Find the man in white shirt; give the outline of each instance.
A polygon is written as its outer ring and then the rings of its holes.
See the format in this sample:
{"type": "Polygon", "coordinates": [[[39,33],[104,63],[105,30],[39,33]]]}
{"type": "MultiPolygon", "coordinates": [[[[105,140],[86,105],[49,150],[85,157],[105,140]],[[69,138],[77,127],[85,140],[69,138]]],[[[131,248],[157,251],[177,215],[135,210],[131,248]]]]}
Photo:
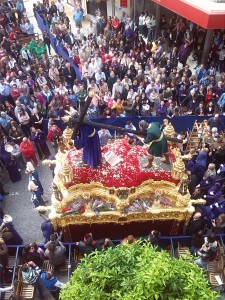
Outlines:
{"type": "Polygon", "coordinates": [[[96,72],[97,70],[97,69],[102,67],[102,59],[100,58],[98,53],[95,53],[94,60],[95,60],[96,72]]]}
{"type": "Polygon", "coordinates": [[[58,0],[56,3],[56,6],[58,10],[59,16],[62,16],[64,12],[64,2],[62,0],[58,0]]]}
{"type": "Polygon", "coordinates": [[[136,61],[134,57],[132,57],[131,61],[128,66],[130,70],[131,65],[132,67],[132,64],[137,71],[139,66],[139,65],[137,61],[136,61]]]}
{"type": "Polygon", "coordinates": [[[85,62],[89,61],[90,55],[91,55],[89,50],[87,50],[85,46],[82,46],[79,52],[79,56],[80,60],[83,60],[85,62]]]}
{"type": "Polygon", "coordinates": [[[101,79],[107,80],[106,79],[106,77],[104,72],[102,72],[101,68],[98,68],[96,74],[95,72],[95,77],[97,85],[99,85],[101,79]]]}
{"type": "Polygon", "coordinates": [[[139,17],[139,21],[138,22],[140,34],[141,35],[143,36],[144,34],[144,24],[145,18],[144,13],[143,11],[139,17]]]}
{"type": "Polygon", "coordinates": [[[30,24],[30,20],[27,20],[27,22],[25,24],[26,33],[29,35],[34,35],[34,26],[31,22],[30,24]]]}
{"type": "Polygon", "coordinates": [[[85,34],[84,31],[81,27],[77,26],[74,31],[73,33],[74,35],[75,40],[80,41],[82,40],[85,34]]]}
{"type": "Polygon", "coordinates": [[[117,93],[118,93],[122,94],[123,88],[123,86],[121,82],[120,78],[117,78],[117,82],[113,84],[112,93],[112,98],[114,98],[117,93]]]}
{"type": "Polygon", "coordinates": [[[18,79],[15,77],[13,77],[10,83],[11,88],[13,85],[14,85],[18,86],[19,84],[19,79],[18,79]]]}
{"type": "Polygon", "coordinates": [[[9,96],[11,91],[11,88],[9,84],[6,80],[5,78],[0,78],[0,95],[5,96],[9,96]]]}
{"type": "Polygon", "coordinates": [[[93,57],[91,60],[91,61],[88,66],[88,73],[90,78],[92,78],[96,72],[97,71],[95,61],[93,57]]]}
{"type": "Polygon", "coordinates": [[[100,34],[97,38],[97,43],[99,46],[104,44],[104,40],[105,42],[103,34],[100,34]]]}

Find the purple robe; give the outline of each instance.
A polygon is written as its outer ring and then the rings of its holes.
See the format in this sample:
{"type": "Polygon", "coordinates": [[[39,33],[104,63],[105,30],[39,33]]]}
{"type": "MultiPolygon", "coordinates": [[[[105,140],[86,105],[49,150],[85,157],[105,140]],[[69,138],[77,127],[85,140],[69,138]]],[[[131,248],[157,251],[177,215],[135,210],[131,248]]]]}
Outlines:
{"type": "Polygon", "coordinates": [[[3,143],[1,143],[0,148],[0,157],[4,163],[5,167],[8,172],[10,178],[13,183],[14,183],[21,180],[21,175],[18,169],[18,167],[11,154],[5,150],[5,147],[3,143]]]}
{"type": "Polygon", "coordinates": [[[101,150],[98,132],[92,127],[87,125],[81,125],[80,130],[81,138],[77,140],[74,141],[74,145],[78,150],[83,148],[83,156],[82,158],[84,163],[86,163],[93,168],[97,168],[101,163],[102,156],[101,155],[101,150]]]}
{"type": "Polygon", "coordinates": [[[167,111],[167,107],[168,107],[165,103],[162,107],[160,103],[158,103],[156,107],[156,116],[165,116],[167,111]]]}

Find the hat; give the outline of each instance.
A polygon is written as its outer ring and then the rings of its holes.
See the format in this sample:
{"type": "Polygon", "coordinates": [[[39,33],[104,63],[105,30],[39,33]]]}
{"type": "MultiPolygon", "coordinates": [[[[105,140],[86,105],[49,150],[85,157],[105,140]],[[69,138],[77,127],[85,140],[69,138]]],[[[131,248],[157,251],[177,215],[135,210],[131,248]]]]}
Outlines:
{"type": "Polygon", "coordinates": [[[3,111],[2,110],[1,115],[5,115],[7,114],[3,111]]]}
{"type": "Polygon", "coordinates": [[[29,181],[28,188],[29,191],[37,191],[38,185],[37,187],[33,181],[29,181]]]}
{"type": "Polygon", "coordinates": [[[35,170],[35,169],[32,164],[31,162],[27,162],[26,171],[30,172],[34,172],[35,170]]]}

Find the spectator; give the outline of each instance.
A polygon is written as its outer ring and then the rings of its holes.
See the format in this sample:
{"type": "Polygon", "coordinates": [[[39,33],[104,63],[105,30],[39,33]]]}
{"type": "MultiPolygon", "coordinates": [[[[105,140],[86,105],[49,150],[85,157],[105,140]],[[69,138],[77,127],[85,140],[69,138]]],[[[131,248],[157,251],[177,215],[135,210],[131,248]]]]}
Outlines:
{"type": "Polygon", "coordinates": [[[64,81],[65,79],[65,81],[68,86],[72,87],[73,84],[75,79],[76,79],[76,74],[74,68],[69,64],[71,63],[66,63],[65,67],[63,71],[64,81]]]}
{"type": "Polygon", "coordinates": [[[45,134],[39,129],[34,128],[36,127],[31,127],[31,132],[30,137],[31,141],[33,141],[37,150],[39,157],[40,161],[42,159],[46,159],[50,156],[50,152],[45,140],[45,134]]]}
{"type": "Polygon", "coordinates": [[[39,166],[38,163],[32,142],[26,137],[24,137],[20,145],[20,148],[23,155],[26,161],[29,162],[32,160],[36,166],[39,166]]]}
{"type": "Polygon", "coordinates": [[[82,8],[78,3],[77,7],[74,8],[73,19],[75,23],[76,26],[82,27],[82,22],[84,15],[84,13],[82,8]]]}
{"type": "Polygon", "coordinates": [[[216,112],[213,117],[209,118],[208,120],[208,124],[211,130],[214,127],[218,128],[219,131],[223,129],[224,129],[224,125],[220,118],[219,119],[219,114],[216,112]]]}
{"type": "Polygon", "coordinates": [[[22,253],[23,259],[26,262],[24,263],[31,261],[31,258],[35,265],[36,265],[40,268],[42,267],[43,261],[43,252],[44,252],[40,247],[39,249],[37,245],[35,242],[25,246],[22,253]]]}
{"type": "Polygon", "coordinates": [[[132,244],[136,242],[136,241],[135,237],[132,235],[128,235],[126,238],[121,241],[121,244],[127,244],[125,243],[132,244]]]}
{"type": "Polygon", "coordinates": [[[200,255],[200,257],[194,262],[205,270],[207,268],[207,264],[215,259],[217,255],[218,251],[218,242],[217,242],[215,234],[211,233],[213,234],[208,235],[208,237],[205,237],[205,241],[204,243],[198,252],[199,257],[200,255]]]}
{"type": "Polygon", "coordinates": [[[30,125],[30,118],[27,112],[22,108],[21,107],[18,113],[18,116],[17,117],[23,131],[25,135],[26,136],[28,137],[30,133],[29,131],[30,125]]]}
{"type": "Polygon", "coordinates": [[[9,257],[8,253],[8,249],[3,239],[1,237],[0,240],[0,263],[4,268],[5,269],[8,263],[8,257],[9,257]]]}
{"type": "Polygon", "coordinates": [[[43,292],[40,279],[41,270],[34,262],[30,261],[29,262],[24,264],[22,267],[22,274],[23,280],[28,282],[30,284],[37,288],[40,299],[44,299],[43,292]]]}
{"type": "Polygon", "coordinates": [[[56,245],[55,242],[53,242],[49,243],[48,247],[45,251],[44,256],[49,259],[49,261],[52,265],[57,267],[61,265],[65,262],[66,258],[66,249],[62,242],[60,241],[59,240],[59,245],[56,245]]]}
{"type": "Polygon", "coordinates": [[[4,128],[6,132],[10,132],[9,131],[11,127],[11,122],[12,118],[4,112],[2,110],[0,118],[0,123],[3,128],[4,128]]]}
{"type": "Polygon", "coordinates": [[[106,144],[107,146],[108,140],[112,138],[112,136],[109,131],[110,130],[108,130],[104,128],[103,128],[99,131],[98,132],[99,138],[101,147],[105,146],[106,144]]]}
{"type": "Polygon", "coordinates": [[[12,122],[11,124],[11,128],[9,132],[9,136],[12,141],[19,145],[21,144],[19,143],[21,143],[24,136],[24,134],[20,127],[16,122],[12,122]]]}
{"type": "Polygon", "coordinates": [[[161,234],[160,232],[156,230],[152,230],[149,236],[148,237],[148,241],[154,246],[157,251],[161,251],[160,240],[161,234]]]}
{"type": "Polygon", "coordinates": [[[62,131],[61,130],[57,125],[53,124],[48,133],[47,139],[51,142],[55,151],[56,154],[58,150],[58,145],[60,136],[62,135],[62,131]]]}
{"type": "Polygon", "coordinates": [[[44,287],[49,290],[51,295],[52,295],[54,299],[58,300],[59,299],[60,289],[64,287],[65,285],[65,284],[59,281],[57,277],[53,275],[53,271],[49,271],[47,272],[43,272],[41,275],[41,280],[44,287]]]}
{"type": "Polygon", "coordinates": [[[204,219],[201,213],[200,212],[196,212],[191,218],[188,223],[185,230],[184,234],[187,235],[192,235],[199,231],[204,229],[205,228],[205,224],[204,219]]]}
{"type": "Polygon", "coordinates": [[[84,240],[79,242],[78,244],[77,242],[77,245],[79,249],[80,252],[84,254],[89,254],[96,249],[97,245],[97,243],[94,239],[92,235],[92,233],[86,233],[84,237],[84,240]]]}
{"type": "Polygon", "coordinates": [[[64,13],[64,4],[63,0],[58,0],[55,4],[56,6],[60,17],[62,17],[64,13]]]}
{"type": "Polygon", "coordinates": [[[183,68],[186,64],[186,63],[191,51],[191,49],[189,45],[189,43],[185,42],[185,43],[181,45],[178,51],[179,62],[183,65],[183,68]]]}
{"type": "Polygon", "coordinates": [[[191,246],[190,251],[192,255],[197,256],[198,254],[198,252],[201,248],[204,243],[204,232],[203,230],[199,230],[199,231],[192,235],[191,246]]]}

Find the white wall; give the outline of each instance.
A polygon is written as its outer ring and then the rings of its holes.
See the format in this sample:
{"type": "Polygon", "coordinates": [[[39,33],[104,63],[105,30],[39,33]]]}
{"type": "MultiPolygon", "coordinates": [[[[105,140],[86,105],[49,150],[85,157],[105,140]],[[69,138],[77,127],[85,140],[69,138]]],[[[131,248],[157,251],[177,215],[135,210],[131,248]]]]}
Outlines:
{"type": "Polygon", "coordinates": [[[113,8],[114,4],[114,0],[107,0],[107,16],[111,16],[111,18],[114,14],[114,6],[113,8]]]}
{"type": "Polygon", "coordinates": [[[126,8],[122,7],[121,9],[120,4],[120,0],[115,0],[115,15],[120,19],[122,15],[122,11],[126,12],[130,17],[131,13],[131,0],[128,0],[128,5],[127,5],[128,7],[126,8]]]}

